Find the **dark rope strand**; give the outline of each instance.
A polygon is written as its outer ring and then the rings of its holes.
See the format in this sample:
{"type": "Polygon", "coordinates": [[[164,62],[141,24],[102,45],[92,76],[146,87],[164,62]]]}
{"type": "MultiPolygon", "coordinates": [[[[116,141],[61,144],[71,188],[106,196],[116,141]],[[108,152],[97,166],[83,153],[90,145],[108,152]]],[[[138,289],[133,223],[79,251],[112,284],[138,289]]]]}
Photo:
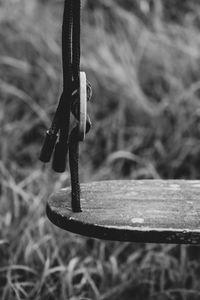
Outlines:
{"type": "Polygon", "coordinates": [[[72,26],[73,22],[72,7],[72,1],[74,0],[65,0],[64,7],[63,19],[62,32],[62,55],[63,77],[63,92],[61,95],[60,99],[51,128],[52,131],[57,133],[61,126],[63,125],[60,118],[62,115],[64,120],[65,115],[63,113],[63,109],[66,108],[67,114],[68,116],[70,112],[70,101],[66,101],[66,97],[70,97],[71,92],[72,88],[71,89],[72,73],[72,26]]]}
{"type": "Polygon", "coordinates": [[[40,160],[44,162],[49,162],[56,143],[58,137],[57,135],[60,129],[60,137],[58,145],[59,143],[59,147],[56,147],[58,151],[57,152],[55,148],[53,167],[56,171],[60,171],[60,167],[58,167],[59,164],[62,165],[62,160],[65,159],[66,154],[67,150],[67,143],[69,132],[70,113],[71,99],[71,93],[72,69],[71,65],[72,59],[72,22],[72,0],[65,0],[64,5],[63,21],[62,32],[62,51],[63,73],[63,92],[60,98],[59,102],[52,124],[50,128],[47,132],[40,155],[40,160]],[[61,156],[61,160],[57,158],[61,156]]]}
{"type": "MultiPolygon", "coordinates": [[[[70,171],[71,175],[71,182],[72,210],[75,212],[81,212],[80,197],[80,193],[79,170],[79,130],[77,125],[72,131],[70,135],[69,150],[70,171]]],[[[72,37],[73,35],[72,44],[72,61],[73,77],[75,86],[79,89],[80,83],[80,15],[81,5],[80,0],[73,0],[73,32],[72,37]]],[[[80,100],[79,98],[78,107],[78,120],[79,118],[79,112],[80,100]]]]}
{"type": "Polygon", "coordinates": [[[70,135],[69,142],[69,159],[71,178],[71,198],[72,196],[71,203],[73,212],[81,212],[80,195],[80,191],[79,172],[79,145],[78,132],[79,128],[77,125],[72,131],[70,135]]]}
{"type": "MultiPolygon", "coordinates": [[[[72,199],[71,203],[73,212],[81,212],[80,193],[81,192],[79,178],[79,141],[78,134],[79,128],[77,125],[72,131],[69,138],[69,161],[70,165],[71,181],[71,187],[72,191],[71,193],[72,199]]],[[[86,129],[86,133],[88,133],[91,127],[91,123],[89,117],[87,117],[86,129]]]]}
{"type": "Polygon", "coordinates": [[[72,35],[73,17],[72,4],[73,0],[65,0],[63,19],[62,36],[62,54],[63,76],[63,94],[64,109],[65,110],[60,112],[61,116],[61,134],[60,139],[65,143],[67,142],[68,138],[69,130],[70,112],[71,106],[72,84],[72,35]]]}
{"type": "Polygon", "coordinates": [[[67,161],[68,143],[69,132],[70,120],[71,100],[72,96],[72,35],[73,17],[73,13],[72,0],[65,0],[64,7],[63,19],[62,34],[62,54],[63,76],[63,91],[57,111],[55,116],[56,120],[56,126],[60,128],[60,133],[59,140],[55,148],[54,157],[52,167],[57,172],[64,172],[66,168],[67,161]]]}
{"type": "Polygon", "coordinates": [[[72,55],[73,61],[72,59],[73,77],[75,82],[78,88],[79,86],[80,67],[80,31],[81,7],[81,2],[80,0],[77,0],[73,1],[73,40],[72,55]]]}

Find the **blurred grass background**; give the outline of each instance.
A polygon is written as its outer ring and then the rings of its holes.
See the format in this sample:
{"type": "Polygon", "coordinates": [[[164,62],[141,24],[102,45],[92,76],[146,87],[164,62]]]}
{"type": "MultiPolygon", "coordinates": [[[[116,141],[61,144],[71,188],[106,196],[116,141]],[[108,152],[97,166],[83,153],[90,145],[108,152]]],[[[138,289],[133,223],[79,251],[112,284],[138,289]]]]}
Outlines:
{"type": "MultiPolygon", "coordinates": [[[[122,299],[165,299],[200,299],[200,254],[199,247],[189,246],[119,243],[99,241],[77,236],[61,231],[50,224],[45,215],[45,202],[48,195],[53,191],[69,184],[69,174],[57,175],[52,172],[50,166],[44,166],[37,160],[45,130],[49,127],[62,86],[60,44],[63,1],[57,0],[1,0],[0,5],[0,127],[0,174],[0,295],[2,300],[13,299],[68,299],[72,300],[85,299],[117,300],[122,299]]],[[[84,1],[82,37],[82,67],[87,73],[93,87],[94,99],[90,106],[93,128],[81,149],[81,181],[110,179],[176,178],[200,179],[200,32],[200,2],[196,0],[153,0],[109,0],[84,1]]]]}

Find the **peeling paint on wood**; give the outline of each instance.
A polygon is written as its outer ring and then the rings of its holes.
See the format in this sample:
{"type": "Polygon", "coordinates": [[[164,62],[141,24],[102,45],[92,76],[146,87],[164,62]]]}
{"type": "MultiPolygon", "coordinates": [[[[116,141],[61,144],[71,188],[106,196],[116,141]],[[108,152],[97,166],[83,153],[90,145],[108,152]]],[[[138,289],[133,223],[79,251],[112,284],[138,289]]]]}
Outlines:
{"type": "Polygon", "coordinates": [[[81,184],[81,195],[82,213],[73,213],[71,209],[71,193],[69,188],[61,190],[51,196],[47,204],[47,214],[49,218],[54,224],[63,229],[86,236],[109,240],[140,242],[163,243],[171,243],[200,244],[200,181],[172,180],[139,180],[137,181],[105,181],[86,184],[81,184]]]}

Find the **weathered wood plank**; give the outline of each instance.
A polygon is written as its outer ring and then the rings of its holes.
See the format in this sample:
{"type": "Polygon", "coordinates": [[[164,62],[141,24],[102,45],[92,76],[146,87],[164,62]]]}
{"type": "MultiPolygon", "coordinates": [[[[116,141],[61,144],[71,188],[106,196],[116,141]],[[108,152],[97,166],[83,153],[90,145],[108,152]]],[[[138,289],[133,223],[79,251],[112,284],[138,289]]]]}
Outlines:
{"type": "Polygon", "coordinates": [[[105,181],[86,184],[81,185],[81,193],[82,213],[73,213],[71,210],[71,197],[69,188],[60,191],[52,195],[47,204],[47,215],[52,222],[59,227],[65,230],[91,237],[109,240],[140,242],[163,243],[183,243],[196,244],[200,243],[200,181],[170,180],[140,180],[136,181],[105,181]]]}

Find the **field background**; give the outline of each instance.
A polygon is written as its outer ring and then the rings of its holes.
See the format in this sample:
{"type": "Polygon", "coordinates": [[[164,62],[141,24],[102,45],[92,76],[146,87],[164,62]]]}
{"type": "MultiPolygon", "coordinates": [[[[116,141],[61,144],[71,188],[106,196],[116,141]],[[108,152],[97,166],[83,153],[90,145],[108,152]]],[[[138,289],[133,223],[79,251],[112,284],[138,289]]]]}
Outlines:
{"type": "MultiPolygon", "coordinates": [[[[187,300],[200,299],[200,248],[192,246],[137,244],[99,241],[78,236],[59,230],[49,223],[45,215],[45,202],[48,195],[53,191],[69,184],[69,173],[58,175],[52,172],[50,166],[44,166],[37,160],[45,131],[50,125],[62,86],[60,38],[63,1],[57,0],[1,0],[0,5],[0,184],[0,295],[1,300],[26,299],[42,300],[47,299],[72,300],[87,299],[116,300],[120,299],[187,300]]],[[[109,179],[177,178],[200,179],[200,0],[153,0],[89,0],[84,2],[82,37],[82,69],[86,70],[93,87],[93,101],[90,105],[93,128],[81,149],[81,170],[80,174],[82,182],[109,179]]]]}

